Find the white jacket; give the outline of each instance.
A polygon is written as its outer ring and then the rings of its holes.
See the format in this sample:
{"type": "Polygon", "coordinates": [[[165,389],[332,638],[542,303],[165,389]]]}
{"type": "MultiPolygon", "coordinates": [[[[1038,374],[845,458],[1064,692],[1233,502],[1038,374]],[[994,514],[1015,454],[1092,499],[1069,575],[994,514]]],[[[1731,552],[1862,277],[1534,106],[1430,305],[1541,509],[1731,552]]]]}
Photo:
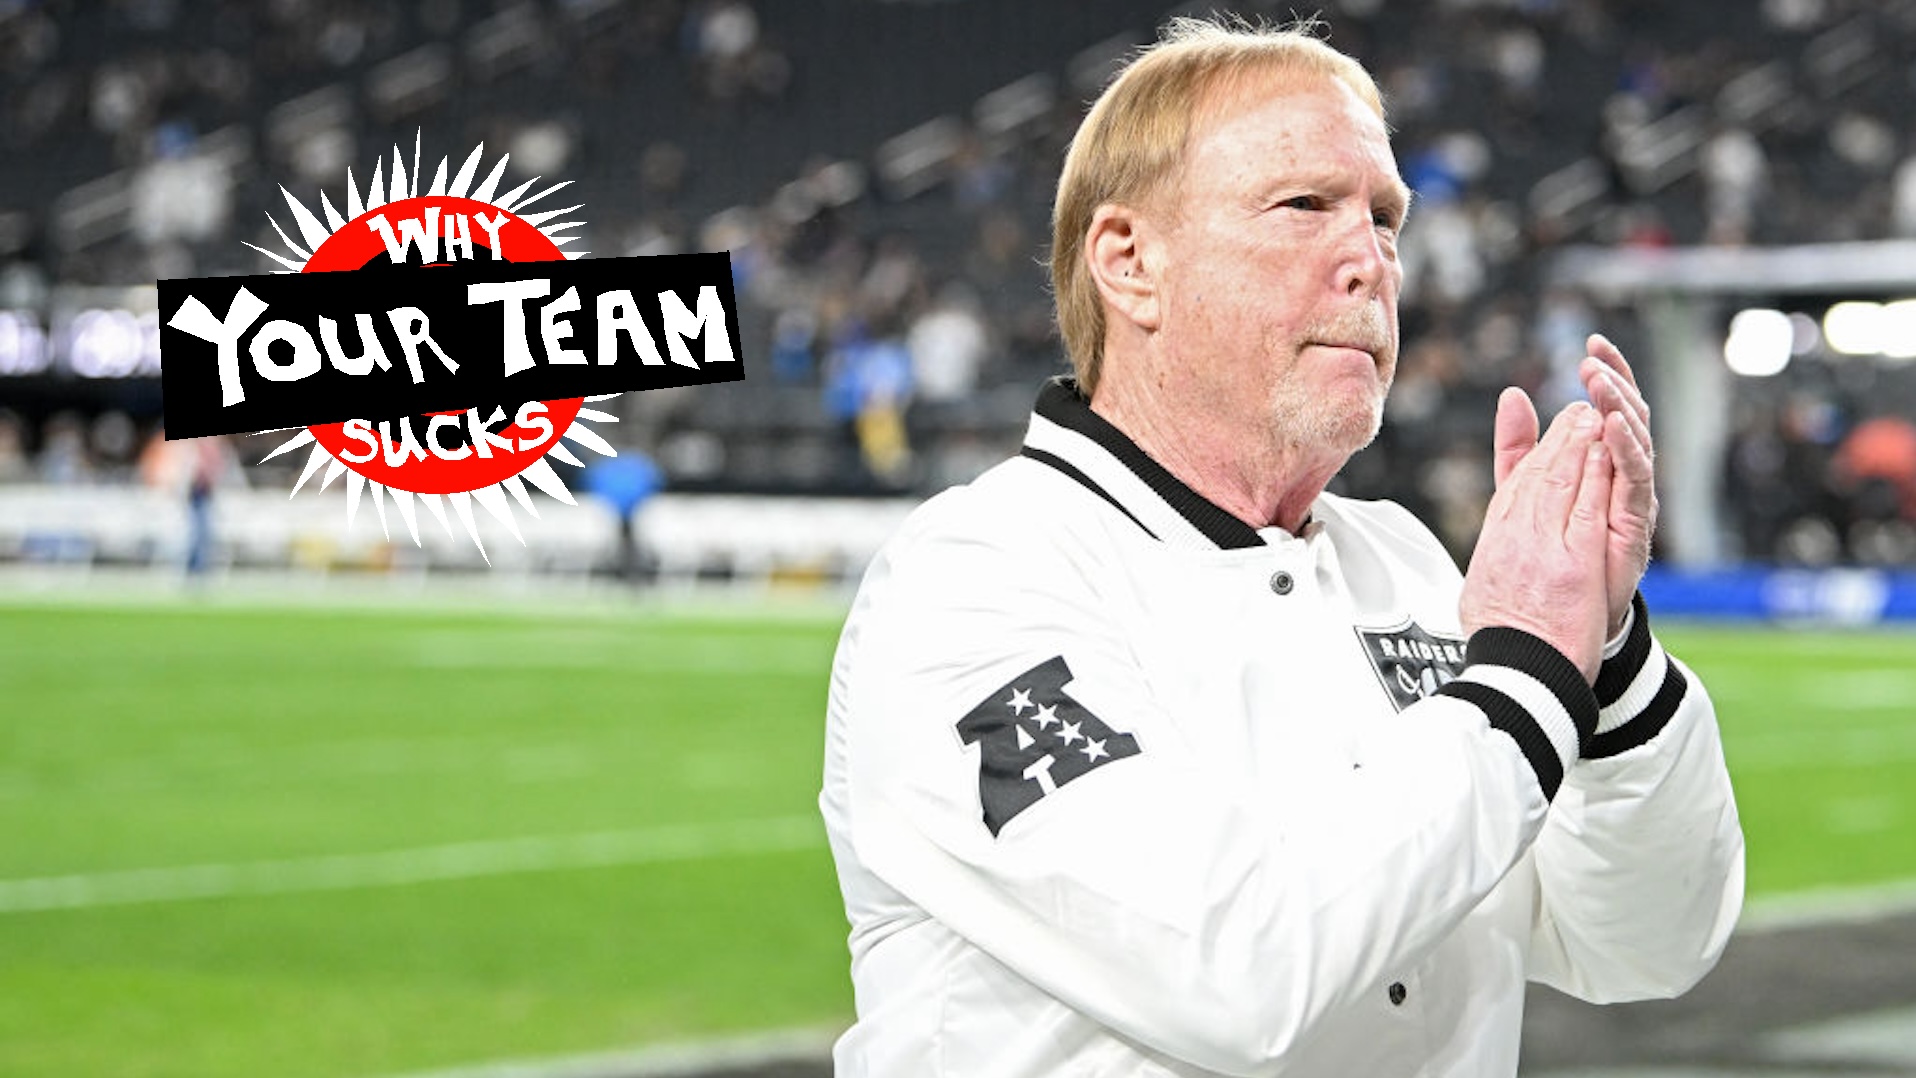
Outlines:
{"type": "Polygon", "coordinates": [[[1244,525],[1177,482],[1058,380],[1042,392],[1023,455],[923,505],[871,566],[843,632],[831,680],[822,806],[847,906],[858,1021],[835,1047],[838,1078],[1288,1075],[1514,1076],[1526,978],[1599,1002],[1678,994],[1714,965],[1741,907],[1744,848],[1711,704],[1698,680],[1653,642],[1641,604],[1592,691],[1559,652],[1516,630],[1485,630],[1466,650],[1458,627],[1459,572],[1429,531],[1396,505],[1322,496],[1301,536],[1244,525]]]}

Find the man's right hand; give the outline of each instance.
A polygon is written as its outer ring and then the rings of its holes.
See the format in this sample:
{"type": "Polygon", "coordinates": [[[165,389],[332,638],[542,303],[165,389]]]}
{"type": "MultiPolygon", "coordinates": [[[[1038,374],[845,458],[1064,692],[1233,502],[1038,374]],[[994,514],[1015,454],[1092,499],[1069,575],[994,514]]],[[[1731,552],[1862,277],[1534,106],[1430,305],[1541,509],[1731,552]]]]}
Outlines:
{"type": "MultiPolygon", "coordinates": [[[[1467,634],[1491,626],[1516,627],[1557,647],[1593,683],[1601,663],[1607,617],[1605,565],[1613,466],[1601,437],[1603,424],[1597,410],[1578,402],[1560,413],[1540,442],[1507,472],[1491,501],[1466,577],[1460,603],[1461,626],[1467,634]]],[[[1521,390],[1508,389],[1499,403],[1496,442],[1499,453],[1536,435],[1535,411],[1521,390]]]]}

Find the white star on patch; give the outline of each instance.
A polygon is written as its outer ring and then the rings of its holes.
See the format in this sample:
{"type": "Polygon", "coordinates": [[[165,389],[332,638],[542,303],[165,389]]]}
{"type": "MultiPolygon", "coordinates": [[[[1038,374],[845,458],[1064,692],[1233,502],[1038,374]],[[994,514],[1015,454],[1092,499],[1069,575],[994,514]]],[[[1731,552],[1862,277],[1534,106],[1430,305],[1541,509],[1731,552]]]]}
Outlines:
{"type": "Polygon", "coordinates": [[[1016,816],[1090,773],[1142,752],[1133,733],[1115,729],[1065,689],[1075,682],[1074,674],[1061,654],[981,691],[974,705],[952,726],[977,768],[978,809],[984,830],[997,839],[1016,816]]]}

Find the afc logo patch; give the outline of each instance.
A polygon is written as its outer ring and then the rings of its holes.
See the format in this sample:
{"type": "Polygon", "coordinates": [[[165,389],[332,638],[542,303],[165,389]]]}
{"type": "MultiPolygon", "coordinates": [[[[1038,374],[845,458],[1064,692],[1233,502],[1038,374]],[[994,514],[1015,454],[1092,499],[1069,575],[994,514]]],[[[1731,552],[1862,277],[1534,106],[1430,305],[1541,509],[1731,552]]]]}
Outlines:
{"type": "Polygon", "coordinates": [[[1406,621],[1398,626],[1380,630],[1357,628],[1356,633],[1387,694],[1398,711],[1434,693],[1460,673],[1464,665],[1464,640],[1459,637],[1433,634],[1413,621],[1406,621]]]}
{"type": "Polygon", "coordinates": [[[1114,730],[1063,689],[1075,678],[1062,655],[1029,669],[991,694],[954,725],[964,745],[979,744],[979,791],[983,822],[994,837],[1015,817],[1040,800],[1098,768],[1141,753],[1134,735],[1114,730]]]}

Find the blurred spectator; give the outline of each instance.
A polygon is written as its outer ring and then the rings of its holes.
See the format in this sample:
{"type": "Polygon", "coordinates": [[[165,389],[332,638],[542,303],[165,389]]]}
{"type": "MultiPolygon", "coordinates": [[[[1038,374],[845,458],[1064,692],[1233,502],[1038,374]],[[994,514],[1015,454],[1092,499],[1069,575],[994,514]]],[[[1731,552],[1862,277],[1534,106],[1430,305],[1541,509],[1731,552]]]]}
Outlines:
{"type": "Polygon", "coordinates": [[[1707,237],[1710,243],[1735,246],[1748,243],[1751,237],[1755,211],[1767,193],[1769,182],[1769,165],[1761,145],[1749,131],[1739,127],[1729,127],[1718,132],[1704,147],[1701,169],[1706,191],[1705,203],[1707,237]]]}
{"type": "Polygon", "coordinates": [[[1027,230],[1016,214],[1004,209],[995,208],[984,213],[978,223],[973,246],[964,263],[966,274],[982,288],[989,290],[1010,281],[1020,270],[1032,266],[1034,245],[1027,230]]]}
{"type": "Polygon", "coordinates": [[[188,540],[184,567],[191,576],[200,576],[211,567],[217,544],[213,506],[219,488],[244,486],[246,481],[233,446],[224,436],[165,441],[163,431],[157,431],[148,439],[138,461],[138,471],[143,484],[183,498],[188,516],[188,540]]]}
{"type": "Polygon", "coordinates": [[[1723,481],[1724,506],[1743,545],[1742,556],[1753,559],[1773,558],[1784,527],[1798,510],[1798,498],[1789,488],[1785,477],[1787,452],[1776,417],[1766,410],[1746,409],[1727,444],[1723,481]]]}
{"type": "Polygon", "coordinates": [[[195,153],[196,139],[189,124],[177,122],[161,126],[154,134],[154,160],[135,171],[132,183],[132,231],[135,238],[150,246],[172,240],[205,241],[226,233],[233,203],[228,169],[215,160],[195,153]]]}
{"type": "Polygon", "coordinates": [[[888,318],[899,314],[922,287],[923,268],[915,250],[905,238],[896,234],[888,234],[881,238],[858,288],[858,301],[867,318],[888,318]]]}
{"type": "Polygon", "coordinates": [[[584,475],[584,486],[593,495],[606,502],[619,522],[619,553],[613,570],[620,579],[630,581],[637,579],[640,566],[640,555],[634,529],[634,516],[643,505],[664,487],[663,474],[648,456],[632,448],[627,448],[614,457],[596,459],[588,466],[584,475]]]}
{"type": "Polygon", "coordinates": [[[88,108],[89,117],[97,131],[110,136],[121,136],[137,130],[147,118],[153,106],[154,89],[149,80],[152,66],[121,63],[110,63],[101,66],[94,74],[88,108]]]}
{"type": "Polygon", "coordinates": [[[36,468],[40,482],[53,485],[78,485],[93,482],[94,465],[86,446],[86,428],[82,419],[73,412],[62,412],[49,419],[44,425],[41,448],[36,468]]]}
{"type": "Polygon", "coordinates": [[[1621,248],[1644,249],[1664,249],[1674,245],[1675,239],[1662,214],[1655,204],[1647,202],[1635,202],[1621,208],[1599,232],[1599,240],[1621,248]]]}
{"type": "Polygon", "coordinates": [[[694,54],[700,61],[710,64],[737,64],[758,44],[759,20],[753,8],[742,0],[716,0],[694,8],[688,17],[689,44],[694,54]]]}
{"type": "Polygon", "coordinates": [[[990,347],[988,330],[981,316],[976,294],[963,283],[952,283],[941,290],[937,301],[916,318],[908,331],[907,342],[917,397],[932,403],[951,403],[970,397],[978,387],[978,378],[990,347]]]}
{"type": "Polygon", "coordinates": [[[681,192],[689,169],[689,157],[682,148],[669,140],[661,140],[648,145],[641,155],[638,173],[642,197],[648,202],[663,205],[671,204],[681,192]]]}
{"type": "Polygon", "coordinates": [[[1417,121],[1437,114],[1445,96],[1445,77],[1441,59],[1432,53],[1388,70],[1380,81],[1396,122],[1417,121]]]}
{"type": "Polygon", "coordinates": [[[0,60],[10,72],[25,75],[34,71],[57,55],[61,39],[58,23],[44,9],[32,5],[11,5],[0,31],[0,60]]]}
{"type": "Polygon", "coordinates": [[[648,256],[678,254],[684,250],[683,227],[668,215],[648,216],[640,220],[628,235],[624,253],[628,256],[648,256]]]}
{"type": "Polygon", "coordinates": [[[212,502],[225,459],[226,447],[224,438],[212,437],[193,440],[187,494],[189,529],[186,569],[189,575],[199,575],[209,567],[215,540],[212,510],[212,502]]]}
{"type": "Polygon", "coordinates": [[[1534,27],[1519,23],[1505,28],[1496,34],[1491,44],[1492,66],[1498,78],[1506,102],[1526,109],[1535,107],[1542,82],[1546,53],[1544,40],[1534,27]]]}
{"type": "Polygon", "coordinates": [[[1436,425],[1449,397],[1457,388],[1461,376],[1460,343],[1446,331],[1439,329],[1421,335],[1405,344],[1396,378],[1385,404],[1386,414],[1393,426],[1409,431],[1429,430],[1436,425]]]}
{"type": "Polygon", "coordinates": [[[1399,252],[1405,271],[1403,290],[1406,301],[1454,308],[1475,298],[1485,286],[1487,274],[1473,217],[1452,186],[1434,183],[1427,188],[1418,188],[1417,208],[1403,234],[1399,252]]]}
{"type": "Polygon", "coordinates": [[[1894,160],[1896,149],[1896,135],[1889,125],[1872,115],[1859,111],[1844,111],[1830,127],[1828,135],[1829,149],[1842,161],[1867,177],[1885,174],[1894,160]]]}
{"type": "Polygon", "coordinates": [[[18,416],[8,410],[0,409],[0,483],[13,483],[26,481],[33,474],[26,455],[24,427],[18,416]]]}
{"type": "Polygon", "coordinates": [[[1829,7],[1829,0],[1762,0],[1760,9],[1765,22],[1778,30],[1788,32],[1802,32],[1815,29],[1826,19],[1829,7]]]}
{"type": "Polygon", "coordinates": [[[967,132],[952,163],[953,173],[952,185],[956,203],[961,209],[973,210],[1000,203],[1009,192],[1015,177],[1015,170],[1004,157],[989,152],[974,130],[967,132]]]}
{"type": "Polygon", "coordinates": [[[127,413],[118,409],[112,409],[102,413],[93,420],[89,433],[89,448],[101,479],[122,483],[131,477],[134,452],[137,447],[137,433],[134,422],[127,413]]]}
{"type": "Polygon", "coordinates": [[[1574,401],[1585,399],[1585,392],[1577,370],[1588,353],[1586,345],[1590,335],[1598,331],[1597,316],[1580,294],[1563,290],[1551,290],[1542,300],[1535,323],[1534,343],[1545,364],[1545,379],[1539,394],[1539,407],[1549,414],[1574,401]]]}
{"type": "Polygon", "coordinates": [[[1453,441],[1423,469],[1420,486],[1426,502],[1435,509],[1435,531],[1460,564],[1466,563],[1493,492],[1491,459],[1477,439],[1467,442],[1453,441]]]}
{"type": "Polygon", "coordinates": [[[570,125],[558,121],[546,120],[521,125],[510,136],[508,147],[514,162],[526,171],[538,176],[552,176],[561,174],[568,168],[576,149],[577,137],[570,125]]]}
{"type": "Polygon", "coordinates": [[[1839,413],[1830,401],[1816,394],[1793,394],[1778,413],[1756,412],[1746,415],[1729,444],[1724,494],[1746,544],[1745,557],[1808,565],[1830,564],[1841,555],[1842,542],[1837,522],[1844,514],[1842,498],[1833,487],[1831,461],[1839,413]]]}
{"type": "Polygon", "coordinates": [[[1847,495],[1854,505],[1853,515],[1875,520],[1901,518],[1916,521],[1916,425],[1903,415],[1885,414],[1858,423],[1841,442],[1830,464],[1836,488],[1847,495]]]}
{"type": "Polygon", "coordinates": [[[1639,40],[1627,46],[1616,84],[1623,102],[1613,98],[1611,104],[1622,109],[1629,116],[1615,118],[1627,123],[1646,123],[1660,116],[1668,103],[1669,80],[1666,62],[1659,43],[1639,40]]]}
{"type": "Polygon", "coordinates": [[[902,341],[893,336],[871,337],[856,323],[848,329],[828,362],[825,389],[827,412],[849,428],[863,464],[874,479],[891,484],[902,482],[912,459],[903,416],[913,392],[910,354],[902,341]]]}
{"type": "Polygon", "coordinates": [[[703,91],[713,100],[730,101],[749,91],[765,98],[774,98],[783,92],[790,79],[790,62],[782,53],[762,44],[760,19],[755,9],[743,0],[712,0],[694,6],[687,13],[682,36],[683,46],[699,70],[703,91]]]}
{"type": "Polygon", "coordinates": [[[731,267],[735,290],[741,294],[749,294],[758,282],[760,273],[772,260],[771,254],[759,240],[759,216],[755,211],[742,207],[735,207],[716,214],[705,223],[699,238],[699,250],[707,252],[728,252],[731,257],[731,267]]]}
{"type": "Polygon", "coordinates": [[[797,307],[781,311],[774,322],[770,361],[774,377],[781,382],[794,384],[808,382],[814,377],[816,369],[814,347],[818,333],[818,319],[809,308],[797,307]]]}

